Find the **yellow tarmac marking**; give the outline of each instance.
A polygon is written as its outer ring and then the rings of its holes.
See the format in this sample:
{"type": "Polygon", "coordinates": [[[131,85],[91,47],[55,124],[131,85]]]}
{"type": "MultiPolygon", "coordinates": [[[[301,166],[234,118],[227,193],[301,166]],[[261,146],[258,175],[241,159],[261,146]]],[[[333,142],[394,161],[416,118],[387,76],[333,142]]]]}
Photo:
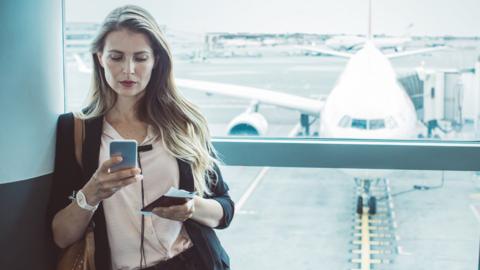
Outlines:
{"type": "Polygon", "coordinates": [[[370,270],[371,260],[370,256],[371,252],[370,247],[370,238],[369,217],[368,212],[368,208],[364,206],[363,211],[362,217],[361,232],[362,236],[361,243],[361,270],[370,270]]]}
{"type": "MultiPolygon", "coordinates": [[[[369,206],[362,207],[362,214],[353,216],[353,240],[350,242],[357,247],[351,250],[354,258],[349,260],[360,268],[353,268],[350,270],[367,270],[376,269],[378,264],[391,264],[393,261],[389,258],[396,252],[391,248],[396,245],[395,240],[395,236],[392,232],[395,228],[395,222],[391,223],[394,218],[393,211],[393,204],[390,196],[386,196],[387,200],[377,204],[377,208],[376,214],[372,215],[368,214],[369,206]]],[[[387,188],[384,192],[388,195],[391,190],[387,188]]],[[[377,197],[382,195],[379,190],[377,197]]],[[[361,188],[358,193],[362,192],[361,188]]]]}

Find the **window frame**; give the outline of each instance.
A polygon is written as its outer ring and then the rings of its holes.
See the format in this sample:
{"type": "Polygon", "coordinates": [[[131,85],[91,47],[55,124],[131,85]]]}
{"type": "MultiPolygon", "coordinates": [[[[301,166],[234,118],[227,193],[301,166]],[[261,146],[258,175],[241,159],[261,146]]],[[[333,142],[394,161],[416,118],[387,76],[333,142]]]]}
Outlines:
{"type": "Polygon", "coordinates": [[[213,137],[212,142],[219,155],[220,160],[226,165],[235,166],[283,167],[326,168],[380,169],[411,170],[439,170],[462,171],[480,171],[480,143],[476,141],[439,141],[427,140],[423,141],[405,140],[371,140],[349,139],[299,138],[291,138],[213,137]]]}

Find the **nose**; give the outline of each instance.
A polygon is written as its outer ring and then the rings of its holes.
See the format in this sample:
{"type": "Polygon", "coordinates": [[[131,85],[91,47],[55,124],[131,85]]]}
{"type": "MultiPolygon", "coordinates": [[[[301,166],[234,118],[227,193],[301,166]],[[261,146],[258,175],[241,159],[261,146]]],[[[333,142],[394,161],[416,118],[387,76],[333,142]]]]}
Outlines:
{"type": "Polygon", "coordinates": [[[135,72],[135,61],[134,63],[133,59],[129,59],[124,62],[123,71],[124,73],[129,74],[134,74],[135,72]]]}

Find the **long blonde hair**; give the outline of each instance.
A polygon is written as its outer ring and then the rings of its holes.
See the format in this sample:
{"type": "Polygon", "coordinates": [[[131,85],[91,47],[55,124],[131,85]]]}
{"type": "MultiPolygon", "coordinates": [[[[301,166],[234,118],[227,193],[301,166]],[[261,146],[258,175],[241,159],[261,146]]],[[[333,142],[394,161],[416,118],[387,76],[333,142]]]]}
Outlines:
{"type": "Polygon", "coordinates": [[[210,141],[210,135],[206,120],[195,105],[182,96],[175,86],[172,68],[172,59],[169,47],[161,30],[152,16],[145,9],[131,5],[127,5],[115,9],[107,16],[102,25],[97,36],[92,43],[91,52],[94,66],[92,80],[92,85],[86,109],[80,114],[82,118],[86,119],[105,115],[114,106],[117,99],[116,93],[111,89],[106,80],[104,71],[100,64],[96,54],[103,51],[107,35],[112,32],[124,29],[134,32],[145,34],[148,38],[155,56],[155,65],[144,95],[136,104],[135,109],[140,120],[151,125],[156,133],[162,141],[165,148],[169,153],[191,165],[195,189],[200,195],[212,193],[209,187],[215,176],[214,164],[217,160],[215,150],[210,141]]]}

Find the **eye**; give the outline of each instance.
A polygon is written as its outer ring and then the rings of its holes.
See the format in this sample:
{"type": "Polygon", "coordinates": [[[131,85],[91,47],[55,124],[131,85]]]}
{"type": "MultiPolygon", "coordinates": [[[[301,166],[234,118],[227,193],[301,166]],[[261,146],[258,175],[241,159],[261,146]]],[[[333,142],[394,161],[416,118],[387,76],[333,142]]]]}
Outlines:
{"type": "Polygon", "coordinates": [[[114,61],[118,61],[122,60],[123,56],[120,54],[111,54],[110,53],[109,58],[114,61]]]}
{"type": "Polygon", "coordinates": [[[135,61],[139,62],[143,62],[148,60],[148,55],[140,55],[135,57],[135,61]]]}

